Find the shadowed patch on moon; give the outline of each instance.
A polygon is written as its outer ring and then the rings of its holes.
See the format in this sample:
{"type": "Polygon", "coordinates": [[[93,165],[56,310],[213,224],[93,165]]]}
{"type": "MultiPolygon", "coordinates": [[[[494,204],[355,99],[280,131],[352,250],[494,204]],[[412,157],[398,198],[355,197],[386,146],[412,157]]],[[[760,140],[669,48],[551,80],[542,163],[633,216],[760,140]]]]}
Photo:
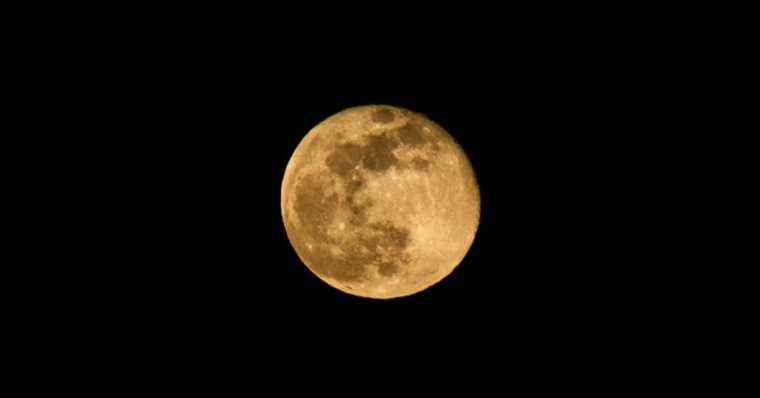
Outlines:
{"type": "Polygon", "coordinates": [[[393,263],[390,263],[384,262],[379,264],[379,274],[383,276],[388,277],[395,275],[399,270],[399,266],[393,263]]]}
{"type": "Polygon", "coordinates": [[[409,231],[407,230],[398,228],[389,222],[385,221],[386,222],[373,223],[368,226],[373,230],[377,231],[382,238],[375,243],[380,246],[393,250],[402,250],[408,246],[409,242],[409,231]]]}
{"type": "Polygon", "coordinates": [[[367,199],[363,201],[359,201],[352,195],[347,197],[347,205],[351,213],[349,220],[350,224],[358,226],[364,225],[368,221],[368,217],[366,212],[372,205],[371,200],[367,199]]]}
{"type": "Polygon", "coordinates": [[[412,122],[408,122],[408,123],[401,127],[397,129],[401,142],[412,147],[416,147],[424,145],[426,141],[423,132],[420,127],[416,124],[412,122]]]}
{"type": "Polygon", "coordinates": [[[374,136],[369,136],[369,144],[365,148],[364,156],[362,160],[364,166],[369,170],[380,172],[385,171],[395,164],[398,164],[398,160],[392,152],[398,146],[398,142],[385,134],[374,136]]]}
{"type": "MultiPolygon", "coordinates": [[[[341,163],[335,159],[352,159],[351,155],[333,157],[333,165],[340,165],[333,170],[338,178],[344,179],[346,205],[352,214],[348,220],[350,224],[355,225],[355,239],[339,246],[334,246],[337,242],[327,232],[327,226],[333,222],[340,199],[335,193],[329,193],[325,188],[326,182],[323,177],[312,175],[304,176],[297,187],[294,209],[301,222],[309,242],[305,246],[302,241],[297,245],[309,252],[314,270],[321,275],[345,282],[356,281],[366,277],[369,266],[376,266],[380,275],[389,277],[399,272],[401,266],[409,261],[409,256],[404,252],[410,243],[409,230],[398,227],[387,221],[370,223],[364,228],[360,227],[368,222],[366,211],[372,205],[370,199],[366,198],[360,201],[354,197],[363,187],[365,182],[352,172],[353,168],[348,162],[341,163]],[[331,247],[339,247],[339,251],[332,251],[331,247]]],[[[384,143],[374,148],[387,149],[384,143]]],[[[353,160],[365,160],[360,157],[354,157],[353,160]]]]}
{"type": "Polygon", "coordinates": [[[324,226],[333,219],[337,206],[337,195],[333,193],[329,195],[327,194],[324,181],[318,177],[313,175],[305,175],[298,186],[294,207],[305,229],[314,237],[323,240],[328,240],[329,238],[326,233],[324,226]]]}
{"type": "MultiPolygon", "coordinates": [[[[310,256],[312,269],[318,274],[325,277],[329,277],[344,282],[351,282],[359,280],[366,274],[363,266],[355,261],[363,259],[361,257],[347,258],[336,256],[325,245],[319,245],[312,250],[310,256]]],[[[352,252],[348,250],[349,256],[352,252]]]]}
{"type": "Polygon", "coordinates": [[[375,172],[384,172],[392,166],[400,164],[392,151],[399,145],[397,141],[391,137],[381,133],[381,135],[369,137],[367,145],[359,145],[352,143],[339,144],[327,157],[325,161],[327,167],[338,179],[343,181],[345,189],[347,206],[351,213],[350,223],[360,225],[367,222],[366,211],[371,205],[371,201],[365,200],[361,202],[357,200],[355,194],[365,186],[365,180],[357,170],[359,166],[375,172]]]}
{"type": "Polygon", "coordinates": [[[354,163],[346,162],[344,158],[341,162],[333,160],[341,158],[335,155],[332,162],[328,156],[328,167],[343,183],[345,194],[345,199],[341,203],[347,207],[351,214],[348,220],[352,225],[361,225],[367,222],[366,210],[371,206],[371,201],[368,197],[360,201],[355,195],[365,186],[366,181],[354,167],[354,163]]]}
{"type": "Polygon", "coordinates": [[[342,177],[348,176],[358,163],[363,158],[363,148],[358,145],[350,143],[339,144],[336,149],[329,154],[326,160],[326,164],[331,172],[342,177]]]}
{"type": "Polygon", "coordinates": [[[399,142],[392,137],[385,134],[370,136],[366,145],[359,145],[351,143],[345,143],[338,145],[336,149],[329,154],[326,159],[326,164],[330,171],[339,176],[344,178],[351,174],[354,169],[360,164],[369,170],[377,172],[384,172],[392,166],[398,164],[398,160],[392,151],[399,146],[399,142]]]}
{"type": "Polygon", "coordinates": [[[429,160],[417,157],[412,160],[412,163],[415,169],[422,171],[427,170],[430,164],[429,160]]]}
{"type": "Polygon", "coordinates": [[[383,123],[383,124],[392,122],[395,118],[392,112],[393,111],[383,108],[376,111],[372,115],[372,121],[379,123],[383,123]]]}
{"type": "MultiPolygon", "coordinates": [[[[347,242],[339,246],[341,252],[336,252],[331,250],[335,245],[319,243],[319,237],[325,235],[319,231],[314,238],[315,243],[311,243],[311,248],[306,248],[310,254],[311,265],[317,274],[344,282],[351,282],[366,279],[370,266],[376,266],[381,276],[390,277],[399,272],[402,266],[410,261],[410,257],[405,251],[409,244],[409,231],[395,226],[389,223],[371,223],[368,228],[356,231],[355,239],[347,242]]],[[[303,250],[304,246],[300,241],[297,245],[303,250]]]]}

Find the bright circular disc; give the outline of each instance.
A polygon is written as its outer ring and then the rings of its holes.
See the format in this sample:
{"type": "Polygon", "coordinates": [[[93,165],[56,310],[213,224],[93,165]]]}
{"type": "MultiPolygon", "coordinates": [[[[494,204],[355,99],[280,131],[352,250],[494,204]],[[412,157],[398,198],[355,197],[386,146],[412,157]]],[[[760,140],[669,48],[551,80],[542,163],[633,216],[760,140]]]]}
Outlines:
{"type": "Polygon", "coordinates": [[[380,105],[350,108],[328,118],[312,129],[298,145],[287,166],[281,189],[281,210],[288,238],[302,262],[322,280],[339,290],[362,297],[391,298],[414,294],[435,284],[451,273],[462,260],[471,246],[478,226],[480,213],[480,195],[474,172],[463,150],[445,130],[422,115],[401,108],[380,105]]]}

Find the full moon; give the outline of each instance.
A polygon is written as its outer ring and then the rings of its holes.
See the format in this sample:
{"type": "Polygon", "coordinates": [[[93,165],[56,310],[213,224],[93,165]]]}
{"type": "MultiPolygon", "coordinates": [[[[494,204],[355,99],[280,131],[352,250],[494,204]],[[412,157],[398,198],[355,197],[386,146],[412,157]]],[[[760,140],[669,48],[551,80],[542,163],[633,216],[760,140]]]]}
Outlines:
{"type": "Polygon", "coordinates": [[[424,116],[402,108],[380,105],[373,105],[346,109],[322,121],[305,136],[294,152],[286,168],[281,191],[281,211],[288,238],[300,259],[321,280],[342,291],[356,296],[384,299],[406,296],[425,290],[450,274],[464,258],[474,239],[480,216],[480,194],[473,169],[463,150],[444,129],[424,116]]]}

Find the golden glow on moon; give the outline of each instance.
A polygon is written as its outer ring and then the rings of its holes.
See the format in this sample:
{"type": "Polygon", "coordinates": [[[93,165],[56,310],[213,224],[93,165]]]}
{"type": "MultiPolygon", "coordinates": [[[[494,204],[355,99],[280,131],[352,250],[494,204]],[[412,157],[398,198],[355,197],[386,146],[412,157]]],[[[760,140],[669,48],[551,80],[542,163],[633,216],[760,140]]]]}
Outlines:
{"type": "Polygon", "coordinates": [[[451,273],[464,257],[472,244],[478,226],[480,211],[480,195],[473,170],[465,154],[452,137],[439,126],[422,115],[391,106],[363,106],[345,110],[330,117],[312,129],[299,144],[288,163],[282,185],[281,204],[283,219],[289,239],[299,257],[316,276],[339,290],[362,297],[391,298],[414,294],[435,284],[451,273]]]}

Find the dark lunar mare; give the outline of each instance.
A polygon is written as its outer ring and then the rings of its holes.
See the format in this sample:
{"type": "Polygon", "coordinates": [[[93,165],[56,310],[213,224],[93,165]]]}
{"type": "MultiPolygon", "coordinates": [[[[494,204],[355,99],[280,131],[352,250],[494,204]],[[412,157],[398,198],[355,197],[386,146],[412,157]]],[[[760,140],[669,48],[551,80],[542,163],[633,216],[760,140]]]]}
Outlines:
{"type": "MultiPolygon", "coordinates": [[[[399,272],[403,265],[409,263],[410,259],[406,250],[410,244],[409,230],[395,225],[388,221],[368,223],[367,211],[373,204],[367,199],[360,201],[357,194],[366,186],[366,181],[357,170],[358,165],[370,172],[383,173],[392,167],[403,167],[392,151],[402,145],[417,147],[428,144],[437,145],[427,133],[416,123],[408,122],[400,128],[369,136],[366,144],[344,143],[338,144],[326,158],[325,164],[341,184],[345,193],[345,199],[329,193],[325,188],[330,183],[327,179],[316,174],[304,176],[297,186],[295,210],[312,244],[310,251],[299,238],[298,250],[305,254],[314,271],[321,275],[345,282],[360,281],[367,272],[367,265],[378,265],[381,276],[391,276],[399,272]],[[346,206],[351,213],[349,221],[357,232],[354,237],[341,245],[341,249],[346,255],[341,257],[332,254],[329,247],[338,243],[327,234],[326,228],[334,220],[338,206],[346,206]]],[[[376,122],[385,123],[392,121],[392,113],[379,110],[372,116],[376,122]]],[[[418,170],[428,169],[429,161],[418,158],[411,163],[418,170]]]]}

